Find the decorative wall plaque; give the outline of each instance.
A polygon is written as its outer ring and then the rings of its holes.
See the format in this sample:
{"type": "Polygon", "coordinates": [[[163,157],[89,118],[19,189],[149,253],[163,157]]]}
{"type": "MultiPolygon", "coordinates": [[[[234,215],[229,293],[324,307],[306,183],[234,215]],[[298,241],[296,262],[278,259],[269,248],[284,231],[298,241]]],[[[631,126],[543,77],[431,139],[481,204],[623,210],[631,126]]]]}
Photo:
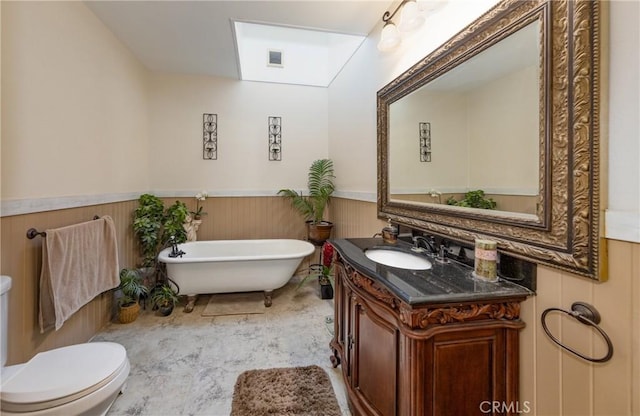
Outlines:
{"type": "Polygon", "coordinates": [[[217,160],[217,114],[208,114],[206,112],[203,116],[203,159],[208,160],[217,160]]]}
{"type": "Polygon", "coordinates": [[[282,124],[281,117],[269,116],[268,120],[269,122],[268,127],[269,149],[269,161],[280,161],[282,156],[281,154],[282,124]]]}

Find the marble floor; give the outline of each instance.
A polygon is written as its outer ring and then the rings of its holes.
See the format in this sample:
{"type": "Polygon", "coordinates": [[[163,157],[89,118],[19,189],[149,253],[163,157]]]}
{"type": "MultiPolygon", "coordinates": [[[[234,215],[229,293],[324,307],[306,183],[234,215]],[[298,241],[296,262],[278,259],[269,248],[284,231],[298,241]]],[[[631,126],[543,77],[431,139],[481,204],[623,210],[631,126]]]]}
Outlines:
{"type": "Polygon", "coordinates": [[[118,342],[126,347],[131,365],[126,391],[119,397],[109,411],[108,416],[125,415],[201,415],[222,416],[230,413],[234,385],[238,374],[251,369],[316,365],[326,370],[332,382],[335,393],[344,415],[349,415],[340,368],[334,369],[329,360],[331,353],[329,346],[333,324],[327,324],[326,320],[333,317],[333,300],[320,300],[318,284],[311,282],[296,291],[298,277],[294,277],[285,287],[274,292],[273,305],[262,314],[201,317],[209,296],[200,296],[193,312],[186,315],[179,306],[169,317],[162,317],[149,310],[143,311],[135,322],[128,324],[111,323],[91,340],[118,342]]]}

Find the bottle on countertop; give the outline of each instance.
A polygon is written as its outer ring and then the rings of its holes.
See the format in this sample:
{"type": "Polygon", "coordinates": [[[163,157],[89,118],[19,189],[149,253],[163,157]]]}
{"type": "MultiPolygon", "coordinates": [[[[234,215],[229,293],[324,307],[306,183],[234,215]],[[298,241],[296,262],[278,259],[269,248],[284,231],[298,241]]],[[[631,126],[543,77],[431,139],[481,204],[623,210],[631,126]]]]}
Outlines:
{"type": "Polygon", "coordinates": [[[388,219],[388,225],[383,228],[382,231],[382,237],[384,242],[390,244],[396,244],[398,237],[398,227],[395,226],[391,224],[391,219],[388,219]]]}

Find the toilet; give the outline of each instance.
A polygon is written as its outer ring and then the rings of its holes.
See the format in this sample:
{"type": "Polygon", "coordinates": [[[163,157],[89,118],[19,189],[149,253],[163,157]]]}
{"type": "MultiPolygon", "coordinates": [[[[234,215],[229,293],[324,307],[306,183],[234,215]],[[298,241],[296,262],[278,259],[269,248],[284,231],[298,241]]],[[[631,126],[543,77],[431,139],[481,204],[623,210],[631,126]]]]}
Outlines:
{"type": "Polygon", "coordinates": [[[59,348],[37,354],[28,363],[5,367],[7,355],[8,295],[11,285],[11,278],[7,276],[0,276],[0,319],[1,323],[0,344],[2,362],[0,392],[0,412],[3,416],[14,415],[35,415],[39,416],[60,415],[105,415],[124,387],[130,370],[129,362],[125,348],[120,344],[109,342],[86,343],[59,348]]]}

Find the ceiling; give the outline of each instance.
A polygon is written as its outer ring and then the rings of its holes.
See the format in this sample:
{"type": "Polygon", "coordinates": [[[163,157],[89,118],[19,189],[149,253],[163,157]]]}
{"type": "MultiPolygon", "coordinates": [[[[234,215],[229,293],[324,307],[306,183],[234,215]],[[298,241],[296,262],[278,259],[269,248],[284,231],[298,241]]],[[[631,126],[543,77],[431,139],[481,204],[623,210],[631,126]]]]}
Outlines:
{"type": "Polygon", "coordinates": [[[392,0],[372,0],[350,1],[336,0],[314,1],[308,0],[286,1],[235,1],[90,1],[84,2],[94,13],[139,59],[150,71],[193,74],[239,78],[239,73],[232,21],[236,20],[312,29],[366,36],[381,20],[383,14],[390,6],[392,0]]]}

